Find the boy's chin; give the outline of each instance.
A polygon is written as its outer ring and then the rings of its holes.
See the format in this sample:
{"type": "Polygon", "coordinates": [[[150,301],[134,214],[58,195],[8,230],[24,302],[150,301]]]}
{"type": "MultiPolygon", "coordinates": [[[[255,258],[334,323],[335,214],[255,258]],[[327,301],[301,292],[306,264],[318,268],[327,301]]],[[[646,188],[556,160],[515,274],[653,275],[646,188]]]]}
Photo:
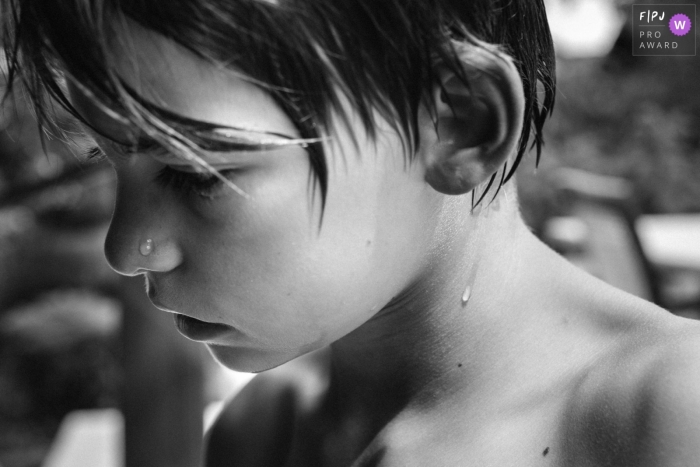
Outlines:
{"type": "Polygon", "coordinates": [[[252,349],[212,344],[206,344],[209,350],[215,360],[226,368],[239,372],[252,373],[258,373],[275,368],[299,356],[292,353],[288,354],[275,353],[252,349]]]}

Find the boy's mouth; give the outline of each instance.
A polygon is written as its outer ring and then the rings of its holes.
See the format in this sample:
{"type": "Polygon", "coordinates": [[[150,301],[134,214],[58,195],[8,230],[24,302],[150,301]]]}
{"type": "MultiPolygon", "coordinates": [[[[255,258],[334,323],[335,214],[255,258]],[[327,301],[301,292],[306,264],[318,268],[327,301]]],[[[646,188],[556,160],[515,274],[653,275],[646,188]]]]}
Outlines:
{"type": "Polygon", "coordinates": [[[224,324],[207,322],[186,315],[176,311],[164,305],[158,298],[157,293],[157,289],[151,281],[147,279],[147,292],[149,299],[154,306],[159,309],[166,312],[173,313],[176,327],[180,333],[189,339],[200,342],[207,342],[215,339],[233,331],[233,327],[224,324]]]}
{"type": "Polygon", "coordinates": [[[233,331],[233,328],[225,324],[205,322],[182,314],[176,313],[174,316],[176,326],[179,332],[189,339],[196,341],[203,342],[210,341],[222,336],[233,331]]]}

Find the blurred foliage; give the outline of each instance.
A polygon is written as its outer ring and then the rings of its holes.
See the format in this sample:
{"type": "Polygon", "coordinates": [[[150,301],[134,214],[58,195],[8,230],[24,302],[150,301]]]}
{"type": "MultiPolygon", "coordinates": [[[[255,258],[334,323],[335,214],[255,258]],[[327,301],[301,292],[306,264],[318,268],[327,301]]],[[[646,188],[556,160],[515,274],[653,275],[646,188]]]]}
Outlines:
{"type": "Polygon", "coordinates": [[[118,333],[120,312],[118,303],[94,293],[74,290],[62,290],[53,292],[4,313],[0,321],[0,430],[0,461],[7,466],[36,465],[43,457],[62,418],[71,411],[80,409],[117,406],[121,377],[118,333]]]}
{"type": "Polygon", "coordinates": [[[102,244],[113,201],[112,174],[103,166],[81,164],[75,148],[52,138],[46,138],[43,148],[35,120],[19,95],[9,95],[0,111],[0,465],[7,467],[39,466],[63,417],[72,410],[117,405],[122,376],[119,334],[121,308],[118,302],[109,298],[115,277],[107,266],[102,253],[102,244]]]}
{"type": "Polygon", "coordinates": [[[524,215],[535,231],[539,231],[544,221],[559,209],[555,195],[547,183],[547,172],[556,167],[574,167],[597,173],[622,177],[632,182],[640,213],[663,213],[700,212],[700,66],[695,57],[632,57],[631,30],[626,26],[608,57],[574,60],[559,60],[557,73],[558,83],[557,100],[554,114],[545,127],[545,146],[538,176],[532,177],[532,170],[524,168],[519,178],[524,215]]]}

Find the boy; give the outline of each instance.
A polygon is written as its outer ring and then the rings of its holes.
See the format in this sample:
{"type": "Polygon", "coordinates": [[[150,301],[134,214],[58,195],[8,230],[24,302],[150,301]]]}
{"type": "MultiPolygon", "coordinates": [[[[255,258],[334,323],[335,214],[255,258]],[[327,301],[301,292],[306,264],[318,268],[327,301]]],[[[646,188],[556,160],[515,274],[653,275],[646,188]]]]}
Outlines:
{"type": "Polygon", "coordinates": [[[529,466],[650,466],[695,465],[700,457],[698,326],[616,290],[575,269],[536,240],[520,219],[511,175],[526,151],[531,128],[539,145],[543,120],[553,105],[554,57],[541,1],[278,0],[138,2],[6,0],[3,11],[10,69],[23,78],[43,123],[50,126],[46,93],[73,112],[114,167],[118,178],[117,201],[105,248],[110,265],[124,275],[144,275],[152,303],[173,315],[180,333],[206,344],[216,359],[233,369],[260,373],[318,349],[328,349],[257,377],[230,406],[211,435],[208,465],[363,466],[529,466]],[[538,79],[545,93],[542,108],[537,101],[538,79]]]}

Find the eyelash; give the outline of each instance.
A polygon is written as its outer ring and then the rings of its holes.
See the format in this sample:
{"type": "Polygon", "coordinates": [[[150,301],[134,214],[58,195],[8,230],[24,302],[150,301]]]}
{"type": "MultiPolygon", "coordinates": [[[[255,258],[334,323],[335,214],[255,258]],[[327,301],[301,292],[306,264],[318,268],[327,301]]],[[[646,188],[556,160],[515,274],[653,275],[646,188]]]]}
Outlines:
{"type": "MultiPolygon", "coordinates": [[[[167,166],[158,172],[154,180],[163,187],[170,188],[179,193],[191,193],[212,200],[217,190],[224,184],[219,178],[209,173],[195,173],[179,171],[167,166]]],[[[218,171],[224,177],[233,172],[235,170],[233,169],[218,171]]]]}
{"type": "Polygon", "coordinates": [[[89,148],[83,152],[83,157],[87,160],[93,162],[100,162],[106,159],[106,155],[102,149],[97,146],[94,146],[89,148]]]}
{"type": "MultiPolygon", "coordinates": [[[[154,176],[154,181],[163,187],[168,188],[180,193],[187,194],[194,194],[212,200],[217,190],[224,184],[218,177],[209,173],[187,172],[176,170],[169,166],[165,166],[154,176]]],[[[87,160],[97,162],[108,158],[101,148],[94,146],[85,151],[84,156],[87,160]]],[[[219,174],[225,177],[236,170],[233,169],[219,171],[219,174]]]]}

